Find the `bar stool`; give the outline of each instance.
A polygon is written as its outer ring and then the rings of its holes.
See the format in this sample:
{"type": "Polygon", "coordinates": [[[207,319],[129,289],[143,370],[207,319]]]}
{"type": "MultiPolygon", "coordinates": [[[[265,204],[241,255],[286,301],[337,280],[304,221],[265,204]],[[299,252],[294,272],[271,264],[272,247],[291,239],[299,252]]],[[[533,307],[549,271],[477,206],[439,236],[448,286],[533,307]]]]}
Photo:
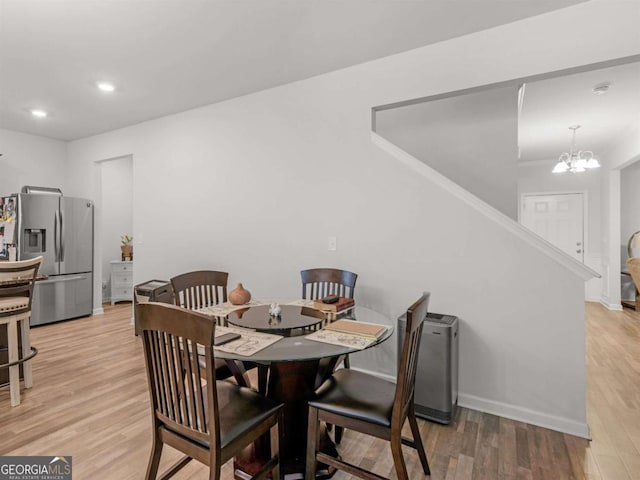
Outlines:
{"type": "Polygon", "coordinates": [[[20,365],[23,365],[24,384],[25,388],[32,388],[32,368],[30,360],[37,354],[37,350],[30,345],[30,327],[29,323],[34,282],[39,268],[42,262],[42,256],[29,260],[13,262],[0,262],[0,325],[6,325],[7,331],[8,363],[0,365],[0,368],[8,368],[11,406],[16,406],[20,404],[20,365]],[[19,326],[22,343],[22,357],[19,352],[18,329],[19,326]]]}

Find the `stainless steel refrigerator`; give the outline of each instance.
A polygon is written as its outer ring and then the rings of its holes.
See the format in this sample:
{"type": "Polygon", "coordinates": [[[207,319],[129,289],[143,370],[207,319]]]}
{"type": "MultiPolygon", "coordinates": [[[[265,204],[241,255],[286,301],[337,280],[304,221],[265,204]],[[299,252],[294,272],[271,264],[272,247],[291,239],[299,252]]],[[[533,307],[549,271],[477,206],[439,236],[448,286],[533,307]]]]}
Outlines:
{"type": "Polygon", "coordinates": [[[88,199],[68,197],[63,196],[61,191],[57,189],[34,187],[23,187],[22,193],[17,194],[16,223],[17,255],[18,260],[24,260],[43,255],[43,263],[38,272],[48,276],[48,280],[36,281],[32,306],[31,325],[39,325],[88,315],[92,314],[93,292],[93,203],[88,199]]]}

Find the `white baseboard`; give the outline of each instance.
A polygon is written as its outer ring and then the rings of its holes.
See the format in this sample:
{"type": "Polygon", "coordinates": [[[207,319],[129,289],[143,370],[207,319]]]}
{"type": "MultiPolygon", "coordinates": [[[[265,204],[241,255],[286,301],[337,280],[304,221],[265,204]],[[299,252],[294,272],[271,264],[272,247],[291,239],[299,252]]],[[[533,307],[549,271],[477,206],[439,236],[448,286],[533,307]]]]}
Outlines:
{"type": "MultiPolygon", "coordinates": [[[[588,424],[531,410],[526,408],[521,407],[485,399],[475,396],[458,393],[458,405],[467,408],[527,423],[591,440],[590,432],[588,424]]],[[[397,378],[390,375],[351,366],[351,369],[363,372],[389,381],[395,383],[397,378]]]]}
{"type": "Polygon", "coordinates": [[[621,304],[609,303],[602,299],[600,299],[599,303],[600,303],[606,308],[609,310],[614,311],[622,311],[623,309],[622,305],[621,304]]]}
{"type": "Polygon", "coordinates": [[[100,308],[94,308],[92,312],[92,315],[100,315],[104,314],[104,310],[101,306],[100,308]]]}
{"type": "Polygon", "coordinates": [[[377,377],[391,382],[395,384],[396,382],[396,377],[394,376],[378,372],[368,370],[361,368],[351,366],[350,369],[358,371],[372,375],[377,377]]]}
{"type": "Polygon", "coordinates": [[[531,424],[557,431],[577,436],[582,438],[591,439],[590,432],[588,424],[565,418],[555,416],[517,406],[478,397],[471,395],[459,393],[458,400],[458,404],[463,407],[531,424]]]}

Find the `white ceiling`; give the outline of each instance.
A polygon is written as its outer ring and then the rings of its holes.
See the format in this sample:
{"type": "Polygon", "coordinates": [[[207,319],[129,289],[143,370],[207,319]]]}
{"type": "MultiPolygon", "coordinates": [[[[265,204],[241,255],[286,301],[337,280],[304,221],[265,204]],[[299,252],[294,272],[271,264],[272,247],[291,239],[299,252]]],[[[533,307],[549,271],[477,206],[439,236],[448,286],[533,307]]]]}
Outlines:
{"type": "Polygon", "coordinates": [[[591,150],[597,155],[602,155],[630,124],[640,119],[640,62],[623,65],[526,84],[522,112],[519,122],[520,162],[544,160],[556,161],[562,152],[569,151],[571,143],[571,132],[567,127],[578,124],[582,126],[576,133],[577,148],[581,150],[591,150]],[[606,94],[597,96],[592,93],[592,87],[603,82],[611,82],[611,87],[606,94]]]}
{"type": "Polygon", "coordinates": [[[0,127],[65,140],[77,139],[294,81],[366,61],[507,23],[577,3],[581,0],[251,0],[0,0],[0,127]],[[100,93],[94,86],[98,80],[109,80],[118,86],[113,94],[100,93]],[[50,112],[46,119],[36,119],[28,113],[36,107],[50,112]]]}

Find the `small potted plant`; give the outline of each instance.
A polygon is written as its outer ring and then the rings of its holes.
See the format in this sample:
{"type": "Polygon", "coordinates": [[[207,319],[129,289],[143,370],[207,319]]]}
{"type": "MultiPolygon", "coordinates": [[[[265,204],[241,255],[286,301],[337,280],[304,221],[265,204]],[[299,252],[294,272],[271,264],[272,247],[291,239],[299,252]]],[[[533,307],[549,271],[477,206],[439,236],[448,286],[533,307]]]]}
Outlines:
{"type": "Polygon", "coordinates": [[[121,236],[121,246],[122,262],[127,258],[133,261],[133,248],[132,243],[133,237],[128,235],[129,234],[125,234],[121,236]]]}

